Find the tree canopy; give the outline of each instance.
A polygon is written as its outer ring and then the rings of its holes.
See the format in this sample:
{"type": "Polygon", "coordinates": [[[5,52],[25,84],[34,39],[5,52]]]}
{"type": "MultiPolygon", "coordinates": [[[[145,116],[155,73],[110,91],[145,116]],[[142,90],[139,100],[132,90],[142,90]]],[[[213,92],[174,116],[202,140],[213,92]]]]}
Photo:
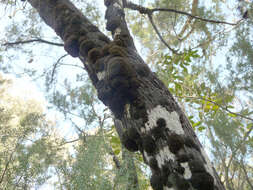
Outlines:
{"type": "MultiPolygon", "coordinates": [[[[48,102],[47,113],[58,113],[60,119],[54,123],[47,119],[41,105],[34,100],[25,100],[14,94],[10,94],[9,89],[15,88],[15,84],[1,76],[0,81],[0,131],[1,136],[0,147],[0,188],[5,189],[30,189],[49,184],[50,189],[151,189],[149,181],[151,170],[145,165],[140,153],[133,154],[122,146],[115,126],[112,121],[114,117],[110,111],[98,100],[96,90],[92,85],[92,79],[91,75],[80,61],[71,57],[68,53],[76,54],[71,50],[64,51],[64,42],[43,21],[35,10],[28,2],[34,2],[16,0],[11,1],[1,0],[2,25],[0,43],[0,68],[2,72],[11,74],[18,78],[29,76],[32,81],[40,86],[48,102]],[[61,136],[61,127],[68,127],[70,135],[61,136]]],[[[152,71],[163,81],[186,114],[192,126],[208,153],[226,189],[233,190],[239,189],[248,190],[253,188],[252,152],[253,148],[252,131],[253,127],[252,96],[253,83],[252,72],[252,46],[253,2],[249,0],[219,1],[215,0],[206,1],[196,0],[154,0],[146,1],[126,1],[125,10],[126,21],[136,44],[137,51],[141,54],[152,71]]],[[[72,0],[71,2],[95,25],[108,36],[103,42],[111,40],[111,34],[107,31],[104,16],[108,17],[105,12],[105,7],[101,1],[86,1],[72,0]]],[[[146,70],[142,68],[144,76],[146,70]]]]}

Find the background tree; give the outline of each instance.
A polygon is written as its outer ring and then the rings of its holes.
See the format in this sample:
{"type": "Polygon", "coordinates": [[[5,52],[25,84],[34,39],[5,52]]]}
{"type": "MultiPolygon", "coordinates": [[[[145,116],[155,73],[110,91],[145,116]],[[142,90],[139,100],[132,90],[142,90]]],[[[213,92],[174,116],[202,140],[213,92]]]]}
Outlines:
{"type": "MultiPolygon", "coordinates": [[[[185,56],[181,57],[170,53],[162,58],[162,64],[150,66],[156,71],[163,71],[158,74],[162,74],[163,80],[177,97],[178,101],[182,104],[189,115],[191,114],[195,117],[190,117],[190,121],[192,122],[195,129],[204,133],[210,124],[206,125],[206,116],[212,120],[218,118],[217,110],[230,114],[228,118],[233,119],[237,116],[246,118],[250,118],[249,116],[250,112],[244,112],[248,108],[240,110],[243,112],[238,113],[232,109],[231,114],[231,107],[238,98],[238,89],[234,83],[229,86],[227,91],[224,90],[220,93],[226,84],[221,87],[217,84],[218,80],[213,80],[214,78],[219,79],[220,76],[224,76],[224,72],[214,72],[213,65],[203,64],[205,59],[210,61],[217,48],[212,47],[220,47],[227,44],[223,42],[230,36],[222,30],[226,25],[213,25],[212,23],[204,22],[188,17],[180,16],[173,12],[169,13],[163,12],[158,12],[152,15],[153,20],[159,28],[159,30],[163,35],[164,42],[170,42],[170,46],[175,50],[179,48],[179,53],[182,52],[177,34],[181,31],[185,32],[187,37],[182,42],[188,41],[182,45],[187,45],[193,42],[191,46],[198,46],[204,50],[197,52],[186,52],[185,56]],[[208,31],[209,38],[204,37],[201,42],[197,43],[193,41],[195,35],[195,40],[201,40],[198,35],[203,31],[208,31]],[[166,32],[167,27],[159,24],[162,23],[175,23],[178,25],[173,24],[169,25],[172,29],[166,32]],[[166,16],[174,14],[174,18],[166,16]],[[196,24],[188,24],[192,22],[196,24]],[[199,27],[192,27],[197,25],[199,27]],[[200,26],[204,27],[202,30],[200,26]]],[[[160,6],[169,8],[177,6],[176,8],[190,12],[194,15],[198,12],[197,16],[202,16],[206,18],[210,15],[210,19],[219,18],[218,15],[222,16],[222,10],[226,4],[216,1],[211,2],[215,5],[215,9],[211,6],[202,6],[201,2],[195,1],[186,3],[186,1],[180,3],[172,1],[168,2],[157,1],[157,5],[151,5],[154,7],[160,6]]],[[[51,77],[59,79],[63,81],[65,77],[60,76],[57,71],[61,70],[65,71],[69,69],[64,69],[64,64],[71,61],[65,57],[55,63],[51,71],[46,68],[43,72],[47,73],[48,82],[55,82],[51,77]]],[[[148,54],[153,56],[148,59],[153,63],[160,59],[158,48],[165,50],[158,40],[146,40],[146,46],[147,42],[151,42],[147,49],[143,49],[143,54],[148,54]],[[148,50],[154,48],[152,51],[148,50]],[[147,53],[149,51],[153,53],[147,53]]],[[[135,19],[131,19],[131,25],[136,26],[134,32],[140,32],[145,31],[145,35],[138,39],[144,39],[148,36],[150,39],[154,39],[157,34],[148,30],[143,30],[139,27],[142,22],[144,27],[147,26],[145,20],[137,15],[135,19]],[[133,20],[139,21],[138,25],[134,25],[133,20]]],[[[242,125],[245,130],[245,134],[249,134],[251,125],[242,120],[242,125]],[[248,129],[246,128],[248,124],[248,129]]],[[[30,59],[28,55],[28,64],[24,68],[31,68],[31,64],[39,60],[30,59]]],[[[38,33],[40,29],[35,33],[28,33],[28,39],[32,34],[37,37],[44,37],[38,33]]],[[[245,140],[246,144],[251,141],[248,135],[245,140]]],[[[91,11],[85,11],[89,17],[91,11]]],[[[39,74],[40,70],[36,68],[36,72],[39,74]]],[[[33,70],[31,76],[36,76],[33,70]]],[[[44,36],[49,36],[48,31],[44,36]]],[[[133,12],[129,12],[130,18],[133,12]]],[[[73,86],[73,83],[69,84],[68,86],[73,86]]],[[[235,3],[234,7],[239,7],[235,3]]],[[[22,31],[22,36],[26,33],[22,31]]],[[[152,29],[151,24],[148,28],[152,29]]],[[[100,18],[95,16],[91,14],[95,18],[100,18]]],[[[71,60],[74,64],[77,62],[71,60]]],[[[239,99],[243,100],[240,95],[239,99]]],[[[9,35],[13,34],[10,31],[9,35]]],[[[55,89],[54,86],[51,91],[55,89]]],[[[86,80],[85,78],[79,79],[86,80]]],[[[37,18],[35,15],[33,18],[37,18]]],[[[239,18],[235,20],[241,20],[239,18]]],[[[12,29],[11,31],[16,31],[12,29]]]]}
{"type": "Polygon", "coordinates": [[[1,87],[0,88],[0,121],[1,119],[0,128],[1,139],[0,144],[0,189],[31,189],[42,184],[51,177],[49,167],[61,160],[63,147],[58,146],[63,140],[52,127],[54,124],[45,118],[43,114],[43,108],[41,103],[32,98],[28,98],[23,94],[16,96],[21,91],[16,89],[15,84],[11,79],[6,78],[1,73],[0,78],[1,87]]]}

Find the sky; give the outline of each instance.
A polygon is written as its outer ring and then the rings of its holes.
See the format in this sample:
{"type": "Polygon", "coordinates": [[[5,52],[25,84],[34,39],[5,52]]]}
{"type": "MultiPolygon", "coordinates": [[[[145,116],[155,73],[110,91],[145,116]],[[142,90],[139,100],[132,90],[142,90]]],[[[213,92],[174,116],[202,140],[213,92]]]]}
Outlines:
{"type": "MultiPolygon", "coordinates": [[[[42,102],[43,105],[45,105],[45,109],[48,113],[46,106],[48,103],[46,99],[45,100],[44,91],[45,89],[40,86],[44,85],[40,83],[36,83],[31,80],[28,75],[20,75],[23,77],[17,78],[16,78],[12,75],[6,75],[6,76],[14,79],[16,87],[10,90],[12,94],[22,96],[24,99],[29,98],[35,98],[42,102]]],[[[68,123],[63,122],[61,125],[61,129],[62,129],[64,134],[70,134],[70,136],[76,134],[73,130],[74,129],[69,127],[70,124],[68,123]]],[[[220,52],[217,56],[218,56],[218,58],[214,58],[214,62],[218,64],[223,62],[226,61],[224,54],[224,52],[220,52]]],[[[0,33],[3,33],[3,30],[5,30],[5,26],[9,21],[10,23],[11,19],[7,20],[0,19],[1,22],[0,33]]],[[[54,117],[51,119],[58,119],[62,117],[58,114],[58,113],[53,110],[48,114],[54,117]]],[[[45,190],[49,190],[53,187],[49,184],[33,189],[45,190]]],[[[26,58],[21,56],[20,56],[18,61],[22,64],[20,65],[25,64],[29,66],[29,63],[28,63],[26,58]]],[[[7,11],[7,14],[11,17],[15,15],[15,16],[20,13],[16,11],[11,10],[7,11]]],[[[99,7],[104,13],[104,9],[105,9],[103,5],[102,0],[97,0],[99,7]]],[[[1,5],[0,10],[0,15],[2,15],[6,14],[3,7],[1,5]]],[[[210,0],[202,0],[201,2],[204,4],[208,5],[210,4],[210,0]]],[[[141,47],[140,43],[137,42],[137,49],[138,49],[140,53],[141,47]]],[[[71,71],[70,73],[68,67],[62,69],[67,72],[71,75],[71,71]]],[[[45,58],[44,62],[50,62],[50,58],[47,59],[45,58]]],[[[72,58],[68,58],[70,63],[74,61],[72,58]]],[[[141,1],[137,0],[136,0],[132,2],[138,3],[141,1]]],[[[52,31],[48,31],[53,35],[52,31]]],[[[62,51],[61,53],[57,56],[61,55],[62,51]]],[[[75,72],[73,71],[73,76],[75,72]]],[[[0,17],[3,18],[7,18],[5,17],[0,17]]],[[[54,56],[53,59],[55,59],[54,56]]]]}

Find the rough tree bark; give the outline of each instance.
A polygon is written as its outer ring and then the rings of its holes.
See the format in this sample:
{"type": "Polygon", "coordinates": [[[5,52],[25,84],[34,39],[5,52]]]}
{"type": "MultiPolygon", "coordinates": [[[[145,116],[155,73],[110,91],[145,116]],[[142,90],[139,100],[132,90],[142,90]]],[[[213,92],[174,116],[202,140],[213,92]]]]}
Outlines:
{"type": "Polygon", "coordinates": [[[64,42],[64,47],[67,52],[74,57],[79,57],[83,63],[84,67],[97,90],[99,99],[112,111],[115,117],[115,124],[121,128],[120,136],[122,144],[130,151],[139,151],[142,153],[145,163],[150,166],[152,173],[150,181],[154,190],[224,190],[224,187],[206,155],[191,126],[188,120],[169,91],[153,72],[152,73],[137,52],[132,39],[128,30],[124,15],[124,6],[127,2],[124,0],[105,0],[105,4],[107,8],[105,19],[107,20],[106,29],[112,32],[113,37],[112,41],[106,36],[95,26],[68,0],[27,0],[36,9],[43,20],[61,37],[64,42]]]}

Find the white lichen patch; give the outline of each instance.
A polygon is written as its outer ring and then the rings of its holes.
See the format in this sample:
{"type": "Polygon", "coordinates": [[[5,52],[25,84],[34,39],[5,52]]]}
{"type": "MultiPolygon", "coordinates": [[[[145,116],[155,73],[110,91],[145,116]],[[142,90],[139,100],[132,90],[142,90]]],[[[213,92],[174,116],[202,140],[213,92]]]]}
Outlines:
{"type": "Polygon", "coordinates": [[[123,3],[122,5],[121,1],[117,1],[112,5],[115,7],[122,9],[123,7],[123,3]]]}
{"type": "Polygon", "coordinates": [[[125,107],[125,111],[127,118],[131,118],[130,109],[130,104],[126,104],[125,107]]]}
{"type": "Polygon", "coordinates": [[[165,108],[160,105],[157,106],[151,110],[148,110],[148,121],[149,122],[145,123],[145,129],[142,129],[142,132],[146,132],[146,133],[156,126],[157,125],[156,123],[159,118],[163,118],[166,122],[166,127],[170,129],[169,130],[179,135],[180,135],[184,134],[184,130],[182,128],[180,121],[179,116],[175,111],[171,112],[168,112],[165,108]]]}
{"type": "Polygon", "coordinates": [[[98,72],[97,74],[98,80],[103,80],[105,77],[105,71],[101,71],[103,72],[98,72]]]}
{"type": "Polygon", "coordinates": [[[161,148],[159,152],[156,156],[156,158],[158,165],[158,167],[161,169],[165,162],[166,161],[170,160],[175,161],[175,155],[172,153],[170,151],[168,147],[164,147],[162,150],[161,148]]]}
{"type": "Polygon", "coordinates": [[[185,163],[180,163],[181,166],[184,167],[185,171],[184,172],[184,178],[186,179],[190,179],[192,175],[188,162],[183,162],[185,163]]]}
{"type": "Polygon", "coordinates": [[[151,157],[150,155],[149,157],[146,151],[143,151],[144,156],[148,163],[150,161],[151,157]]]}
{"type": "Polygon", "coordinates": [[[115,37],[121,34],[121,28],[119,26],[117,29],[116,27],[113,38],[117,38],[115,37]]]}

